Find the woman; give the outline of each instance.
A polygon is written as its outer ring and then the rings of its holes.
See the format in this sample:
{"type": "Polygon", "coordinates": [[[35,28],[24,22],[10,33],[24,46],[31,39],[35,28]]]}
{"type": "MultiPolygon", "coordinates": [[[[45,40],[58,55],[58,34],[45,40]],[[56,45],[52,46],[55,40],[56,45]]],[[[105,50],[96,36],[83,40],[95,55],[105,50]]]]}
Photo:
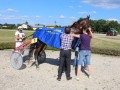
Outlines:
{"type": "Polygon", "coordinates": [[[85,59],[85,63],[86,69],[89,73],[89,78],[91,74],[91,71],[90,61],[91,53],[91,49],[90,45],[91,39],[93,36],[93,32],[92,34],[91,27],[89,26],[85,26],[81,29],[83,30],[82,33],[84,34],[71,34],[72,36],[77,37],[81,39],[81,44],[79,48],[80,49],[79,56],[78,64],[77,71],[77,75],[76,79],[79,80],[79,76],[81,72],[81,65],[82,65],[85,59]]]}

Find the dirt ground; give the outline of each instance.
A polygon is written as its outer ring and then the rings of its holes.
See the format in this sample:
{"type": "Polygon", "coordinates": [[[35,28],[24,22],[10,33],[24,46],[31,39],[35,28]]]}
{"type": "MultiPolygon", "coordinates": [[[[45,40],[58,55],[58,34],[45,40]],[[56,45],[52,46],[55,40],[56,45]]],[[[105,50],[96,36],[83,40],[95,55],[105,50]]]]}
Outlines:
{"type": "MultiPolygon", "coordinates": [[[[71,66],[71,72],[72,80],[67,81],[64,73],[63,73],[61,81],[57,81],[56,79],[57,77],[58,63],[59,63],[58,59],[59,55],[59,51],[55,51],[47,50],[45,51],[47,56],[46,61],[42,64],[40,64],[38,69],[34,66],[35,65],[31,66],[34,61],[35,60],[31,60],[30,64],[26,63],[23,64],[24,67],[20,70],[17,70],[13,68],[12,67],[10,64],[10,58],[12,51],[13,50],[1,50],[0,53],[0,90],[120,90],[120,57],[112,56],[100,55],[96,54],[92,54],[91,59],[93,70],[92,68],[93,74],[92,78],[89,79],[82,71],[80,79],[78,82],[75,78],[75,71],[72,66],[72,63],[71,66]]],[[[72,52],[72,59],[74,59],[74,52],[72,52]]],[[[28,51],[26,49],[25,55],[27,55],[28,51]]]]}

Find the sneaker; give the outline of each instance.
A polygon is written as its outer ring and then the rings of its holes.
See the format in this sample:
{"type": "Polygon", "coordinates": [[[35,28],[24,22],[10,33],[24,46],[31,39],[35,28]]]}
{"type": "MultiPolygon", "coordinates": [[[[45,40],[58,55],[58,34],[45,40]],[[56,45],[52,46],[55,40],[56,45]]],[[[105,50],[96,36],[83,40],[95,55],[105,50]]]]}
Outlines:
{"type": "Polygon", "coordinates": [[[61,78],[58,77],[57,80],[60,81],[61,81],[61,78]]]}
{"type": "Polygon", "coordinates": [[[90,74],[88,77],[88,78],[92,78],[90,74]]]}
{"type": "Polygon", "coordinates": [[[71,77],[67,77],[67,80],[71,80],[73,78],[71,77]]]}
{"type": "Polygon", "coordinates": [[[76,80],[79,81],[81,79],[78,77],[76,77],[76,80]]]}

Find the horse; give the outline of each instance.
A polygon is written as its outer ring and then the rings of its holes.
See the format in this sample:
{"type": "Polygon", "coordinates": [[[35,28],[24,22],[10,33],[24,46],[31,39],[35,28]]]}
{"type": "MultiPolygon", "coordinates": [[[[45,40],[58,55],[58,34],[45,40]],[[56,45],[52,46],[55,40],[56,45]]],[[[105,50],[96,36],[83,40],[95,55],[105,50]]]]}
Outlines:
{"type": "Polygon", "coordinates": [[[83,26],[88,25],[86,26],[90,26],[89,22],[90,20],[90,16],[87,16],[87,17],[81,20],[77,20],[79,21],[73,23],[71,26],[71,32],[72,32],[76,34],[81,34],[82,32],[82,30],[83,26]]]}
{"type": "MultiPolygon", "coordinates": [[[[83,33],[83,29],[85,25],[87,28],[91,27],[90,22],[89,24],[90,20],[90,16],[87,16],[87,17],[81,20],[77,20],[79,21],[73,23],[71,26],[71,33],[78,34],[82,34],[83,33]]],[[[74,38],[72,45],[72,48],[75,49],[74,47],[77,40],[77,38],[74,38]]],[[[89,34],[89,31],[88,32],[89,34]]]]}
{"type": "MultiPolygon", "coordinates": [[[[46,58],[46,55],[44,51],[45,46],[48,46],[46,44],[39,40],[38,39],[37,46],[35,44],[31,44],[30,46],[29,55],[28,56],[30,61],[30,58],[33,54],[34,51],[35,64],[37,68],[39,64],[44,62],[46,58]],[[35,52],[34,50],[35,48],[35,52]]],[[[87,17],[80,21],[79,19],[78,21],[73,23],[70,27],[71,29],[71,33],[80,34],[82,33],[82,29],[85,25],[90,26],[89,22],[90,20],[90,16],[87,16],[87,17]]],[[[74,46],[76,41],[76,37],[73,42],[73,45],[71,46],[74,46]]]]}

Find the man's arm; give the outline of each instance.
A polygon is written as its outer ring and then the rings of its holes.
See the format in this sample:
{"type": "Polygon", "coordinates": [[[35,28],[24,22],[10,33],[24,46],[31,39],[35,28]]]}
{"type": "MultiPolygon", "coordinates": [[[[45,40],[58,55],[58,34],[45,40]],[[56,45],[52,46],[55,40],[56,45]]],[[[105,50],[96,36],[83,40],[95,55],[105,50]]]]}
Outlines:
{"type": "Polygon", "coordinates": [[[73,36],[73,37],[80,38],[80,34],[69,34],[73,36]]]}
{"type": "Polygon", "coordinates": [[[18,39],[24,39],[21,37],[19,37],[19,35],[15,35],[15,38],[18,39]]]}

